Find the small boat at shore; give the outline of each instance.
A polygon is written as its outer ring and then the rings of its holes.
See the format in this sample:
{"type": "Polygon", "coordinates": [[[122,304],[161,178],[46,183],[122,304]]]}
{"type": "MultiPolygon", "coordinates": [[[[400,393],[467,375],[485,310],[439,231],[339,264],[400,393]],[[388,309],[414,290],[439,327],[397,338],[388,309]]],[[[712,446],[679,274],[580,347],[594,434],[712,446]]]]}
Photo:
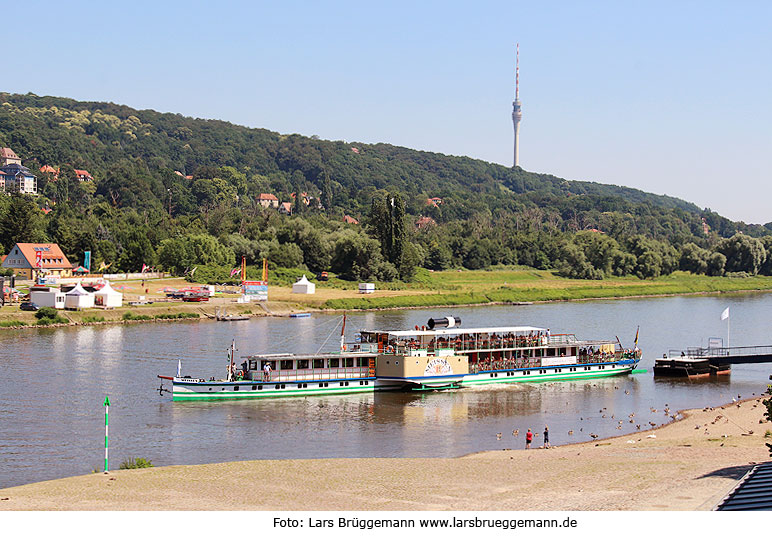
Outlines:
{"type": "Polygon", "coordinates": [[[187,376],[157,376],[172,382],[172,400],[204,400],[300,396],[405,390],[440,390],[491,384],[585,379],[629,373],[637,367],[642,353],[636,346],[626,350],[618,340],[581,340],[572,334],[551,334],[549,329],[531,326],[484,328],[460,328],[460,319],[455,316],[429,320],[430,329],[417,327],[412,330],[363,330],[352,344],[345,344],[342,329],[340,351],[315,354],[295,354],[285,353],[242,356],[240,365],[236,366],[235,343],[231,345],[226,378],[222,380],[194,378],[187,376]]]}

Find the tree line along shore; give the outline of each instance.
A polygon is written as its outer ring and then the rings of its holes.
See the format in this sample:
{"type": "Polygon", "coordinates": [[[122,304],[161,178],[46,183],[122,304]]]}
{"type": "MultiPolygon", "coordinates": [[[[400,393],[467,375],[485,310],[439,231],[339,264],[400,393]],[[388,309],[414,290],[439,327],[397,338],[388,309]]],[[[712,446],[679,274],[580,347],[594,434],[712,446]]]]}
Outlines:
{"type": "Polygon", "coordinates": [[[106,103],[76,101],[71,99],[0,93],[0,146],[5,159],[35,175],[33,191],[0,196],[0,257],[16,243],[55,242],[71,257],[79,260],[88,251],[95,266],[118,272],[137,272],[144,263],[200,283],[225,283],[241,258],[258,267],[266,258],[270,270],[334,271],[344,281],[378,281],[381,285],[421,282],[427,270],[486,269],[498,265],[520,265],[580,280],[610,280],[630,276],[649,281],[681,271],[718,278],[724,275],[740,278],[772,274],[772,223],[763,225],[735,222],[687,201],[628,188],[560,178],[464,157],[455,157],[381,144],[359,144],[292,135],[106,103]]]}

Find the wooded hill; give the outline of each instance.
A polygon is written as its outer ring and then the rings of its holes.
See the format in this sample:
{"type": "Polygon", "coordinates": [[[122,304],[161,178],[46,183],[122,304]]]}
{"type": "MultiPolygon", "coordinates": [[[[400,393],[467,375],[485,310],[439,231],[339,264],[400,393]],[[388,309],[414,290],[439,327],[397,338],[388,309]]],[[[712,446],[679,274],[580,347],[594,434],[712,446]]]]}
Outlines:
{"type": "Polygon", "coordinates": [[[49,215],[36,214],[23,228],[17,212],[30,200],[0,199],[0,229],[5,250],[16,238],[56,240],[75,259],[90,248],[98,262],[113,263],[112,269],[132,269],[154,262],[176,271],[198,264],[231,264],[236,256],[246,254],[251,262],[263,257],[280,266],[335,270],[352,278],[411,278],[415,266],[484,268],[493,264],[524,264],[541,268],[563,267],[566,274],[578,277],[602,277],[604,273],[654,275],[636,265],[645,251],[664,258],[659,273],[680,267],[684,244],[693,243],[701,260],[719,251],[720,240],[741,232],[746,237],[770,236],[772,224],[761,226],[734,222],[682,200],[623,187],[563,179],[472,159],[414,150],[385,144],[359,144],[288,135],[211,120],[204,120],[107,103],[83,102],[62,98],[0,93],[0,146],[11,147],[39,178],[38,208],[48,205],[55,210],[49,215]],[[387,196],[397,196],[404,205],[405,222],[391,239],[409,241],[402,260],[383,255],[393,249],[373,227],[366,232],[374,206],[387,196]],[[269,192],[296,208],[292,217],[257,206],[256,196],[269,192]],[[592,247],[599,240],[605,254],[629,255],[612,266],[595,265],[592,247]],[[72,169],[87,169],[95,179],[93,183],[79,183],[72,169]],[[44,164],[61,170],[58,177],[38,172],[44,164]],[[566,265],[578,263],[594,270],[572,273],[566,265]],[[359,226],[342,223],[344,213],[363,223],[359,226]],[[312,198],[307,206],[292,200],[306,193],[312,198]],[[577,245],[584,258],[572,258],[572,247],[577,245]],[[419,217],[425,217],[420,230],[414,226],[419,217]],[[16,217],[10,219],[11,203],[15,203],[16,217]],[[360,257],[355,268],[347,257],[360,257]],[[430,198],[442,199],[436,206],[426,201],[430,198]],[[585,240],[588,231],[599,236],[585,240]],[[190,242],[198,239],[198,253],[190,242]]]}

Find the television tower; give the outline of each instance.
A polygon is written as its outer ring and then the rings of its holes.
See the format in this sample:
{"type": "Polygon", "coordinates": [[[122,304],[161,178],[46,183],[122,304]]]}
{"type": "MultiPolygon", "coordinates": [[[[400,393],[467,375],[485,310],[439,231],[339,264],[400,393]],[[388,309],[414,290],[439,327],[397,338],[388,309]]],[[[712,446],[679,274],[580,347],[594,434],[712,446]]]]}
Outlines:
{"type": "Polygon", "coordinates": [[[519,97],[519,42],[516,48],[516,82],[515,99],[513,103],[513,107],[512,118],[514,126],[514,163],[513,167],[519,167],[519,138],[520,122],[522,118],[521,103],[519,97]]]}

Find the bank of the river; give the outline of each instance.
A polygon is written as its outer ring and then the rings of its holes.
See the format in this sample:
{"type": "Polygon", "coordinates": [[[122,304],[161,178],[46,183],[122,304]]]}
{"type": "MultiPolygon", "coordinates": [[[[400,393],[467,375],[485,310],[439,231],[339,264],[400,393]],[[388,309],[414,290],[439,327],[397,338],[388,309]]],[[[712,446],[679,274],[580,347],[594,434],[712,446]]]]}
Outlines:
{"type": "MultiPolygon", "coordinates": [[[[271,315],[287,315],[295,312],[376,310],[527,303],[739,292],[759,292],[772,291],[772,277],[760,276],[740,278],[703,276],[680,272],[650,280],[641,280],[635,277],[616,277],[596,281],[561,278],[551,271],[528,269],[477,271],[460,270],[430,273],[426,280],[413,284],[403,284],[377,290],[373,295],[359,294],[355,286],[346,281],[341,289],[341,281],[316,282],[316,294],[293,294],[290,286],[269,285],[270,301],[266,303],[236,304],[236,294],[223,294],[209,302],[189,303],[163,301],[142,305],[128,305],[115,310],[94,309],[62,312],[70,321],[69,325],[123,322],[126,312],[136,317],[131,321],[148,321],[167,320],[170,315],[195,314],[203,318],[211,317],[219,307],[233,314],[260,316],[271,315]],[[140,320],[137,315],[151,318],[140,320]]],[[[164,287],[170,285],[183,286],[189,284],[180,279],[167,279],[127,282],[124,292],[126,303],[145,298],[149,301],[163,299],[164,287]]],[[[17,305],[0,308],[0,328],[36,327],[35,313],[20,311],[17,305]]]]}
{"type": "Polygon", "coordinates": [[[324,301],[323,306],[332,309],[363,310],[408,307],[424,307],[562,301],[588,299],[643,297],[729,292],[772,291],[772,277],[756,276],[743,278],[725,277],[710,277],[680,272],[650,280],[643,280],[633,277],[618,277],[601,280],[578,280],[562,278],[549,271],[522,270],[518,271],[463,272],[445,272],[432,274],[435,289],[421,293],[413,292],[399,295],[341,298],[332,298],[324,301]]]}
{"type": "Polygon", "coordinates": [[[695,409],[683,412],[684,418],[660,428],[619,437],[547,449],[487,451],[457,458],[374,458],[302,460],[268,460],[116,471],[37,483],[0,490],[0,510],[624,510],[709,510],[729,491],[753,463],[769,460],[764,435],[772,426],[764,417],[764,405],[756,398],[718,408],[695,409]]]}
{"type": "Polygon", "coordinates": [[[66,310],[58,312],[59,316],[68,319],[68,323],[59,323],[39,325],[34,312],[22,311],[16,306],[9,306],[0,311],[0,329],[24,329],[42,327],[46,328],[68,326],[150,322],[165,322],[213,318],[218,309],[230,314],[253,316],[285,316],[295,312],[306,311],[304,307],[285,302],[272,301],[262,304],[235,304],[230,300],[213,300],[212,302],[192,303],[181,303],[163,302],[137,306],[126,306],[116,309],[108,309],[98,308],[74,311],[66,310]]]}

